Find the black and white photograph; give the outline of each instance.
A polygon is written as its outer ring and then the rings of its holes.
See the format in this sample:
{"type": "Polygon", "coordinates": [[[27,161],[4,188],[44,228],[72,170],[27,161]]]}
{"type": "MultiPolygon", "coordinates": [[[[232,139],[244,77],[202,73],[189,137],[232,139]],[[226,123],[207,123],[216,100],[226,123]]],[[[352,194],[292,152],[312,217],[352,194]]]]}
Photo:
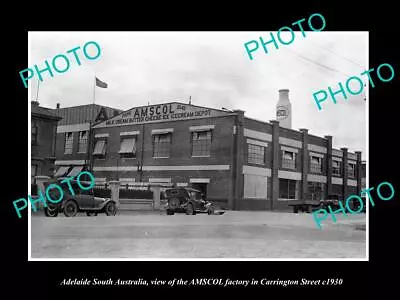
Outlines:
{"type": "MultiPolygon", "coordinates": [[[[29,190],[36,209],[28,205],[28,257],[30,261],[95,260],[243,260],[368,260],[368,201],[361,191],[368,186],[368,94],[370,83],[363,72],[369,69],[368,32],[305,31],[305,36],[296,30],[292,44],[284,45],[270,38],[277,37],[278,31],[173,31],[167,32],[36,31],[28,33],[29,69],[26,79],[30,104],[29,148],[30,180],[29,190]],[[362,79],[349,81],[354,76],[362,79]],[[346,201],[352,195],[360,196],[346,201]]],[[[290,40],[290,32],[280,32],[281,39],[290,40]]]]}

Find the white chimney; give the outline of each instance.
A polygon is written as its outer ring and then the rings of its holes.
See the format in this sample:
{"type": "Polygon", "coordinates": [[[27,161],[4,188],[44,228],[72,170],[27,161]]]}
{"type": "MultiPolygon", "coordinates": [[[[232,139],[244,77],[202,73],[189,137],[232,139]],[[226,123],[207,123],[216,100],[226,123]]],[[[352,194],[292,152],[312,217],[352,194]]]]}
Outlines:
{"type": "Polygon", "coordinates": [[[279,90],[279,98],[278,102],[276,106],[276,111],[277,121],[279,121],[279,126],[291,129],[292,128],[292,124],[291,122],[292,118],[292,114],[291,105],[288,94],[289,94],[289,90],[287,89],[283,89],[279,90]]]}

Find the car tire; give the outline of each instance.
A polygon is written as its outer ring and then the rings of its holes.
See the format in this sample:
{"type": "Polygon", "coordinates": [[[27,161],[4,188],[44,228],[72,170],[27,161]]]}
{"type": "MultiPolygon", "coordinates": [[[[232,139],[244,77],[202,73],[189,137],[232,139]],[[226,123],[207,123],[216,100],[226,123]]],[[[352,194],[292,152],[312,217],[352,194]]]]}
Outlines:
{"type": "Polygon", "coordinates": [[[64,206],[64,210],[63,211],[65,216],[68,217],[75,217],[77,215],[78,211],[78,206],[76,202],[72,200],[68,200],[65,204],[64,206]]]}
{"type": "Polygon", "coordinates": [[[169,209],[167,209],[166,212],[167,215],[174,215],[174,211],[169,209]]]}
{"type": "Polygon", "coordinates": [[[104,208],[104,211],[107,216],[115,216],[117,211],[116,204],[113,202],[108,202],[104,208]]]}
{"type": "Polygon", "coordinates": [[[180,205],[180,200],[177,198],[171,198],[170,200],[169,198],[168,205],[168,206],[172,208],[172,210],[179,209],[180,205]]]}
{"type": "Polygon", "coordinates": [[[195,215],[195,211],[193,205],[194,204],[189,203],[186,207],[186,215],[195,215]]]}
{"type": "Polygon", "coordinates": [[[57,217],[59,212],[58,213],[58,209],[57,207],[53,208],[46,207],[44,210],[46,218],[47,217],[57,217]]]}
{"type": "Polygon", "coordinates": [[[298,206],[293,206],[293,211],[294,213],[298,213],[299,209],[298,206]]]}
{"type": "Polygon", "coordinates": [[[209,216],[210,215],[214,215],[215,213],[215,208],[212,206],[210,206],[207,212],[209,216]]]}
{"type": "Polygon", "coordinates": [[[97,216],[98,213],[96,212],[88,212],[90,211],[86,212],[86,215],[89,216],[97,216]]]}

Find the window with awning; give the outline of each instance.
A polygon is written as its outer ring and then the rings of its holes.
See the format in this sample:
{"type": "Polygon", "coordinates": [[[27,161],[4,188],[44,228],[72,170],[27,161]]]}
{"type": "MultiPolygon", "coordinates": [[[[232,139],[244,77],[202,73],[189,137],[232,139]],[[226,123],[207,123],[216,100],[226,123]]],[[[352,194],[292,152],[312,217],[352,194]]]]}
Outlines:
{"type": "Polygon", "coordinates": [[[296,153],[285,150],[283,150],[282,153],[282,168],[291,169],[296,169],[296,153]]]}
{"type": "Polygon", "coordinates": [[[77,176],[82,170],[83,168],[83,166],[76,166],[68,173],[68,177],[74,176],[73,177],[77,176]]]}
{"type": "Polygon", "coordinates": [[[315,156],[311,155],[310,158],[310,172],[313,173],[322,173],[322,158],[320,157],[315,156]]]}
{"type": "Polygon", "coordinates": [[[332,174],[337,176],[341,176],[341,162],[333,160],[332,163],[332,174]]]}
{"type": "Polygon", "coordinates": [[[171,137],[171,133],[165,133],[161,134],[154,134],[153,137],[153,157],[164,158],[165,158],[169,157],[170,153],[171,137]]]}
{"type": "Polygon", "coordinates": [[[57,177],[61,177],[65,175],[69,169],[71,167],[67,166],[61,166],[56,172],[54,176],[57,177]]]}
{"type": "Polygon", "coordinates": [[[97,155],[101,156],[105,155],[106,147],[106,140],[104,139],[101,139],[97,140],[94,148],[93,155],[97,155]]]}
{"type": "Polygon", "coordinates": [[[212,133],[211,129],[206,131],[192,131],[192,157],[195,157],[210,156],[211,152],[212,133]]]}
{"type": "Polygon", "coordinates": [[[136,157],[136,138],[131,136],[130,137],[122,138],[119,153],[120,153],[122,157],[128,157],[132,158],[136,157]]]}
{"type": "Polygon", "coordinates": [[[65,139],[64,150],[64,154],[72,154],[73,146],[73,132],[69,132],[65,133],[65,139]]]}

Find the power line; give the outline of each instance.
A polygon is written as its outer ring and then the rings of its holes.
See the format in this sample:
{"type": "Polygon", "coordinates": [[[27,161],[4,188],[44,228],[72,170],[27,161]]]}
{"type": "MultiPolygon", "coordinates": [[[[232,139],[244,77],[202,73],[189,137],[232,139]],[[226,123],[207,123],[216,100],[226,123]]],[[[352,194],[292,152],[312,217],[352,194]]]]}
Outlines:
{"type": "MultiPolygon", "coordinates": [[[[286,48],[286,50],[292,51],[291,52],[307,61],[315,64],[320,67],[324,68],[332,72],[340,73],[341,74],[350,77],[354,76],[355,75],[351,75],[347,74],[335,69],[320,63],[313,60],[298,53],[297,52],[290,49],[286,48]]],[[[366,87],[366,85],[364,82],[364,87],[366,87]]],[[[366,101],[366,97],[364,97],[365,102],[366,101]]]]}
{"type": "Polygon", "coordinates": [[[342,55],[341,55],[327,47],[314,43],[316,42],[308,41],[320,48],[330,52],[341,58],[362,68],[365,69],[365,67],[358,63],[345,57],[342,55]]]}
{"type": "Polygon", "coordinates": [[[339,73],[348,77],[354,76],[342,72],[333,68],[329,67],[325,65],[315,61],[307,57],[303,56],[303,55],[288,48],[285,49],[288,50],[298,56],[309,62],[313,63],[332,72],[334,72],[339,73]]]}

